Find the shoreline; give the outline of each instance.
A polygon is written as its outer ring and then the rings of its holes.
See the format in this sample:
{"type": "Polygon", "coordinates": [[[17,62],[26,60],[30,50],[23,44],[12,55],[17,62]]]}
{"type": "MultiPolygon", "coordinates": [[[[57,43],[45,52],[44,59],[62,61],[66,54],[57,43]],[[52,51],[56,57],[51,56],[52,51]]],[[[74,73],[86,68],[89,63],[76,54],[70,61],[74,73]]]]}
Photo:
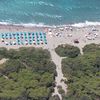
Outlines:
{"type": "MultiPolygon", "coordinates": [[[[19,49],[21,47],[31,47],[47,49],[50,52],[52,61],[56,64],[57,77],[56,75],[55,79],[55,84],[56,84],[54,89],[54,93],[53,91],[52,95],[58,95],[60,99],[61,100],[62,100],[62,97],[60,93],[59,92],[58,86],[61,86],[62,88],[65,92],[66,95],[68,90],[67,88],[67,84],[66,84],[60,80],[64,79],[65,79],[65,78],[62,72],[61,61],[62,60],[55,52],[55,48],[59,45],[63,44],[67,44],[75,46],[77,46],[80,50],[82,54],[82,49],[85,45],[93,43],[98,44],[100,44],[100,25],[98,25],[94,26],[94,25],[82,27],[67,26],[63,26],[57,27],[59,26],[53,27],[41,27],[33,26],[29,27],[16,25],[1,25],[0,23],[0,34],[2,33],[6,34],[5,33],[9,34],[10,33],[18,33],[18,34],[26,32],[27,33],[34,33],[35,31],[35,33],[39,32],[37,33],[43,32],[41,33],[46,33],[46,36],[47,44],[41,44],[41,42],[38,46],[38,44],[34,45],[32,41],[32,45],[28,44],[29,45],[24,44],[23,46],[22,44],[20,45],[16,44],[17,45],[4,45],[7,43],[5,42],[10,43],[14,42],[15,44],[15,39],[14,38],[10,39],[8,39],[4,38],[4,41],[2,44],[2,40],[3,38],[0,38],[0,47],[4,47],[8,49],[19,49]],[[80,43],[75,43],[76,38],[79,42],[80,43]]],[[[36,38],[36,33],[35,36],[36,38]]],[[[20,38],[21,40],[21,35],[20,38]]],[[[24,43],[26,42],[25,40],[24,43]]],[[[35,40],[36,42],[36,39],[35,40]]]]}
{"type": "Polygon", "coordinates": [[[67,24],[69,23],[57,25],[48,25],[41,23],[37,24],[33,23],[20,23],[18,24],[14,23],[0,22],[0,26],[12,26],[16,27],[14,26],[19,27],[32,27],[45,28],[52,28],[59,27],[57,28],[62,27],[83,27],[96,26],[100,26],[100,22],[84,21],[86,22],[71,23],[67,24]]]}
{"type": "MultiPolygon", "coordinates": [[[[4,25],[5,24],[0,24],[0,33],[9,33],[20,32],[18,33],[23,32],[43,32],[47,34],[47,38],[48,42],[52,41],[52,47],[51,44],[46,45],[36,46],[34,47],[42,47],[48,49],[51,45],[51,48],[55,48],[53,46],[57,47],[58,45],[68,43],[68,44],[77,46],[81,48],[85,45],[87,44],[94,43],[100,43],[100,25],[95,25],[97,26],[92,25],[83,27],[79,27],[64,25],[66,26],[58,26],[46,27],[42,26],[44,27],[40,26],[42,27],[38,26],[31,26],[15,25],[10,24],[4,25]],[[86,35],[88,35],[88,33],[93,33],[98,34],[98,37],[93,39],[92,41],[92,39],[88,39],[87,40],[86,35]],[[78,44],[73,43],[73,39],[74,41],[75,39],[79,39],[80,43],[78,44]],[[73,35],[71,36],[68,35],[73,35]],[[58,35],[60,36],[57,36],[58,35]]],[[[8,48],[10,47],[15,48],[16,46],[3,46],[8,48]]],[[[19,47],[20,47],[22,46],[17,46],[19,47]]],[[[31,46],[33,46],[32,44],[31,46]]],[[[28,45],[27,47],[29,47],[28,45]]],[[[94,38],[94,35],[93,36],[94,38]]]]}

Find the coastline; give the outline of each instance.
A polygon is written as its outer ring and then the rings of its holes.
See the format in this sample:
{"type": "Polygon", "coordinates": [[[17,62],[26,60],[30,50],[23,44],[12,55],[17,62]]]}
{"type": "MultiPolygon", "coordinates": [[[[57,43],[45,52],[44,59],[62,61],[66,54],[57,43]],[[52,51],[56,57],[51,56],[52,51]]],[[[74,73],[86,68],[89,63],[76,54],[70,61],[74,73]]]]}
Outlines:
{"type": "Polygon", "coordinates": [[[95,26],[100,26],[100,22],[99,22],[85,21],[84,22],[74,23],[69,24],[71,23],[69,23],[57,25],[47,25],[43,23],[37,23],[39,24],[31,23],[18,23],[20,24],[12,23],[4,22],[0,22],[0,26],[11,26],[24,27],[45,27],[49,28],[52,27],[50,28],[54,27],[52,28],[59,27],[66,27],[64,26],[71,27],[82,27],[95,26]]]}
{"type": "MultiPolygon", "coordinates": [[[[59,92],[58,86],[59,87],[60,85],[65,92],[66,95],[68,90],[67,84],[64,83],[64,81],[61,81],[62,79],[67,80],[64,76],[62,72],[61,62],[62,58],[58,56],[55,52],[55,49],[58,45],[65,44],[73,45],[79,47],[80,50],[82,55],[82,52],[83,54],[82,49],[85,45],[93,43],[98,44],[100,44],[100,25],[90,25],[81,27],[77,27],[68,25],[58,26],[49,26],[51,27],[45,26],[31,26],[15,25],[10,24],[4,25],[5,24],[0,24],[0,34],[3,33],[22,33],[27,32],[25,33],[31,32],[29,33],[36,32],[34,33],[39,32],[41,32],[46,33],[47,43],[48,44],[32,45],[34,44],[30,45],[8,45],[2,44],[2,39],[0,39],[0,47],[4,47],[8,49],[17,49],[21,47],[36,47],[36,48],[40,47],[44,49],[46,49],[50,52],[52,61],[56,64],[57,77],[56,75],[55,79],[55,83],[56,85],[54,89],[54,93],[52,93],[52,96],[57,95],[59,96],[60,100],[62,100],[62,97],[60,93],[59,92]],[[75,43],[76,38],[79,42],[80,43],[75,43]]],[[[12,40],[13,42],[13,39],[12,40]]],[[[8,40],[7,41],[8,43],[8,40]]]]}
{"type": "MultiPolygon", "coordinates": [[[[100,25],[98,24],[93,25],[91,24],[86,24],[88,25],[84,24],[84,26],[81,22],[81,24],[65,25],[52,26],[40,25],[35,25],[31,26],[33,25],[16,24],[0,24],[0,33],[5,33],[9,32],[7,33],[11,32],[9,33],[20,32],[18,33],[23,32],[42,32],[47,33],[47,40],[51,42],[52,41],[52,46],[53,46],[57,47],[58,45],[67,43],[72,45],[79,46],[77,47],[82,48],[84,45],[92,43],[98,43],[96,44],[100,43],[100,25]],[[93,33],[93,28],[94,29],[96,29],[96,31],[94,31],[94,33],[98,33],[98,38],[96,38],[92,40],[93,39],[89,39],[87,40],[85,36],[85,35],[89,33],[93,33]],[[79,39],[80,41],[80,43],[78,44],[76,44],[72,41],[75,39],[79,39]],[[56,36],[58,32],[59,33],[60,33],[61,36],[56,36]],[[74,36],[69,36],[67,35],[71,34],[74,36]],[[81,25],[80,27],[77,25],[81,25]]],[[[48,44],[49,46],[42,46],[44,48],[48,49],[49,47],[51,44],[48,44]]],[[[41,46],[34,46],[37,47],[41,47],[41,46]]],[[[6,47],[8,48],[7,45],[6,47]]],[[[55,47],[50,47],[53,48],[55,47]]],[[[12,47],[11,45],[10,47],[12,47]]],[[[20,45],[19,47],[21,47],[20,45]]]]}

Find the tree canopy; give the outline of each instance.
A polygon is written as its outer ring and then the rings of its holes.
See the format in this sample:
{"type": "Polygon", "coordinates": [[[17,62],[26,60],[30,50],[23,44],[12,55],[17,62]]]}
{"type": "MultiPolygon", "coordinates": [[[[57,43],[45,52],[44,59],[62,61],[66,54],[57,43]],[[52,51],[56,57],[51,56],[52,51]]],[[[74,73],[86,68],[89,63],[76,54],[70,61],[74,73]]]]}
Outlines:
{"type": "Polygon", "coordinates": [[[73,58],[79,55],[80,53],[80,51],[78,47],[73,46],[66,44],[61,44],[63,45],[59,45],[55,50],[58,55],[62,57],[69,57],[73,58]]]}
{"type": "Polygon", "coordinates": [[[31,47],[29,48],[20,48],[17,50],[12,49],[8,50],[5,48],[0,48],[0,55],[1,59],[4,58],[10,59],[3,63],[5,64],[0,65],[0,100],[49,100],[50,96],[51,98],[51,94],[53,91],[54,82],[55,68],[55,64],[51,61],[51,57],[49,52],[40,48],[36,49],[36,48],[31,47]]]}
{"type": "Polygon", "coordinates": [[[100,46],[95,44],[89,44],[91,45],[87,45],[83,48],[84,54],[79,56],[75,58],[67,58],[63,59],[62,64],[62,69],[65,77],[67,77],[68,81],[67,80],[68,88],[68,94],[62,99],[65,100],[100,100],[100,46]]]}

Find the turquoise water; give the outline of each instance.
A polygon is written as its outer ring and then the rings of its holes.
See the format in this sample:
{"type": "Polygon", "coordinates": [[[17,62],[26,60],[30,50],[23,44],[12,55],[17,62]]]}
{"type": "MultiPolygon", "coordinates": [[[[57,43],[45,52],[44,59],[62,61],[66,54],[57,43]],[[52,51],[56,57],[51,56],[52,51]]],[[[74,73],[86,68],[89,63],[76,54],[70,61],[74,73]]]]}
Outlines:
{"type": "Polygon", "coordinates": [[[30,23],[34,24],[43,23],[47,25],[56,25],[65,24],[76,23],[88,21],[99,22],[100,20],[100,0],[0,0],[0,22],[16,23],[17,24],[26,23],[24,24],[30,23]]]}

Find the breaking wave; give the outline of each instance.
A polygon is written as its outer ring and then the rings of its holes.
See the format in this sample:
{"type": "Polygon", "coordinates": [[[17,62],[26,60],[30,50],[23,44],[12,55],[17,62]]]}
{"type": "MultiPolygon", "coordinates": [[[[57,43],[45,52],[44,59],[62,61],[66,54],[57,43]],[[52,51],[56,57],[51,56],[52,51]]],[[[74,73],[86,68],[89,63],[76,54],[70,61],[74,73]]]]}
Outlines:
{"type": "Polygon", "coordinates": [[[0,25],[12,25],[19,26],[32,27],[53,27],[66,26],[78,27],[82,27],[93,26],[100,26],[100,22],[95,22],[87,21],[83,23],[80,23],[71,24],[57,25],[47,25],[43,23],[22,23],[18,24],[14,23],[9,22],[11,23],[7,22],[0,22],[0,25]]]}

